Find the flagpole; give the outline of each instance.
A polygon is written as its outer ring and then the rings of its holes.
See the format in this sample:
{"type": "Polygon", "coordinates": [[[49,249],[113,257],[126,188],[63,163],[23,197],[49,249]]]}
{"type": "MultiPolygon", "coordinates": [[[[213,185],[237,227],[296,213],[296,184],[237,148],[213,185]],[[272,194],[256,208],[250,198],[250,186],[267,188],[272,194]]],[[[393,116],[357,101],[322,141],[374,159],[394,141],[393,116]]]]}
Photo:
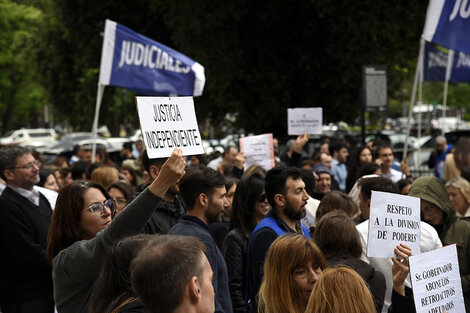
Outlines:
{"type": "Polygon", "coordinates": [[[446,71],[444,88],[443,103],[443,117],[446,117],[447,102],[448,86],[448,82],[449,82],[452,71],[452,67],[454,58],[455,51],[451,49],[449,49],[448,57],[447,62],[446,71]]]}
{"type": "Polygon", "coordinates": [[[92,127],[92,161],[90,162],[95,163],[96,145],[96,141],[98,124],[99,114],[101,104],[104,91],[106,85],[98,83],[96,102],[95,109],[95,114],[92,127]]]}
{"type": "Polygon", "coordinates": [[[408,144],[410,130],[412,114],[418,82],[419,74],[422,67],[423,61],[424,48],[425,40],[421,38],[420,41],[420,46],[418,58],[416,68],[415,75],[411,97],[410,105],[407,123],[407,129],[404,148],[403,157],[403,158],[407,158],[408,144]]]}

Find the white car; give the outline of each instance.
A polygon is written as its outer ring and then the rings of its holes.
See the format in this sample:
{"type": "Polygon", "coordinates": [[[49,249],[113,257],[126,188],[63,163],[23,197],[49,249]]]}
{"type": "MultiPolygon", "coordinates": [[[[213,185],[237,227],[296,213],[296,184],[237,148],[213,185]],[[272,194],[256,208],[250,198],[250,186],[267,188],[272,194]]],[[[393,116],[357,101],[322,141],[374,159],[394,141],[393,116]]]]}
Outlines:
{"type": "Polygon", "coordinates": [[[56,134],[54,129],[38,128],[40,129],[26,129],[22,129],[9,131],[5,135],[0,138],[0,145],[5,145],[18,144],[26,146],[33,147],[54,143],[56,140],[56,134]]]}

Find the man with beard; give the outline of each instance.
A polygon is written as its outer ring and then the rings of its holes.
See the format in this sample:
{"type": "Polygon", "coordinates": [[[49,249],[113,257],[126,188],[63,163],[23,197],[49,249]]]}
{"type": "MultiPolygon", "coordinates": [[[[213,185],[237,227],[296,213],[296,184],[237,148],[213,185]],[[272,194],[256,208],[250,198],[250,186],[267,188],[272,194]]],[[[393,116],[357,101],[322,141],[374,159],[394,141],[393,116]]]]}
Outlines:
{"type": "Polygon", "coordinates": [[[249,312],[257,312],[258,305],[257,296],[261,283],[263,275],[263,269],[266,253],[273,241],[278,237],[286,233],[299,233],[311,238],[307,228],[301,225],[300,221],[306,214],[306,205],[309,198],[305,188],[305,184],[302,179],[300,170],[292,167],[278,167],[270,170],[266,173],[265,180],[265,192],[269,203],[272,209],[262,221],[255,228],[248,242],[247,255],[247,268],[248,272],[247,289],[247,296],[249,312]]]}
{"type": "MultiPolygon", "coordinates": [[[[168,190],[163,198],[156,207],[144,228],[144,233],[149,234],[166,234],[172,227],[178,223],[185,212],[180,200],[178,197],[179,191],[178,183],[176,184],[168,189],[168,190]]],[[[149,159],[146,151],[144,151],[142,157],[142,165],[149,174],[150,179],[149,184],[158,176],[161,168],[167,159],[168,158],[163,158],[149,159]]]]}
{"type": "Polygon", "coordinates": [[[38,163],[28,149],[18,146],[8,146],[0,150],[0,174],[7,184],[5,189],[0,197],[0,249],[2,253],[0,260],[0,304],[2,312],[7,313],[12,312],[29,313],[27,312],[52,313],[54,309],[52,274],[52,267],[46,259],[47,238],[52,212],[50,204],[44,195],[33,188],[40,180],[38,163]]]}
{"type": "Polygon", "coordinates": [[[215,293],[215,312],[233,313],[229,289],[227,267],[224,259],[217,245],[209,231],[209,225],[218,221],[219,216],[222,209],[229,205],[226,195],[225,179],[220,173],[208,167],[193,167],[188,170],[181,180],[179,186],[182,199],[188,213],[182,217],[181,221],[170,230],[169,234],[193,236],[199,239],[206,247],[206,256],[211,266],[213,273],[213,278],[212,282],[215,293]]]}

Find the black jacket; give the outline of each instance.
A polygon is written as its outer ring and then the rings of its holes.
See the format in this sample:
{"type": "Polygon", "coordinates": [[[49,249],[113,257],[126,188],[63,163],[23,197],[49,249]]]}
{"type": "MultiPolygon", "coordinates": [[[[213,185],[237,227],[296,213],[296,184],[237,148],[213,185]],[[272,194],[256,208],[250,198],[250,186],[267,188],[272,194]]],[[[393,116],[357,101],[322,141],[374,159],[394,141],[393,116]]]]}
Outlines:
{"type": "Polygon", "coordinates": [[[401,295],[395,291],[395,289],[392,290],[391,304],[388,310],[388,313],[416,313],[416,311],[414,303],[413,294],[411,289],[407,287],[405,287],[405,296],[401,295]]]}
{"type": "Polygon", "coordinates": [[[211,234],[220,250],[222,250],[222,245],[225,238],[229,230],[229,226],[230,222],[229,218],[223,216],[219,222],[212,223],[209,227],[210,233],[211,234]]]}
{"type": "Polygon", "coordinates": [[[185,212],[183,207],[179,198],[175,197],[175,202],[170,202],[163,200],[159,203],[152,214],[147,223],[144,227],[143,232],[147,234],[167,234],[172,227],[178,223],[185,212]]]}
{"type": "Polygon", "coordinates": [[[53,294],[52,273],[52,267],[46,258],[47,238],[52,212],[50,205],[47,199],[40,193],[39,207],[7,186],[0,197],[0,250],[2,254],[0,261],[0,303],[6,303],[37,300],[41,299],[52,298],[53,294]]]}
{"type": "Polygon", "coordinates": [[[245,282],[246,274],[246,251],[248,243],[249,235],[243,234],[240,228],[235,228],[228,232],[227,236],[226,236],[222,246],[222,253],[226,261],[228,273],[230,294],[234,313],[246,313],[245,300],[245,294],[246,286],[245,282]]]}

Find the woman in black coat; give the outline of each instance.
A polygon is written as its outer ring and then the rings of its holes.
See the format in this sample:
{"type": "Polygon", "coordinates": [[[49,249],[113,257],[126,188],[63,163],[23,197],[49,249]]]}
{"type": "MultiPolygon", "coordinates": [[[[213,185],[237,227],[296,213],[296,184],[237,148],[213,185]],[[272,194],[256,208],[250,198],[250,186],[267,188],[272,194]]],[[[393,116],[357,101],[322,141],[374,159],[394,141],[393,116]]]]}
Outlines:
{"type": "Polygon", "coordinates": [[[374,299],[376,309],[378,313],[382,311],[386,287],[384,275],[365,262],[360,259],[362,252],[361,242],[354,221],[341,211],[337,210],[324,215],[316,225],[314,236],[314,240],[323,251],[327,260],[328,265],[331,267],[338,265],[344,265],[356,271],[364,280],[368,285],[374,299]]]}
{"type": "Polygon", "coordinates": [[[248,240],[257,223],[264,218],[270,209],[264,190],[265,185],[263,176],[257,173],[255,173],[247,177],[242,178],[238,184],[235,191],[231,214],[229,231],[223,242],[222,249],[222,253],[226,261],[229,278],[229,286],[233,309],[233,313],[246,313],[245,303],[246,251],[248,240]]]}

